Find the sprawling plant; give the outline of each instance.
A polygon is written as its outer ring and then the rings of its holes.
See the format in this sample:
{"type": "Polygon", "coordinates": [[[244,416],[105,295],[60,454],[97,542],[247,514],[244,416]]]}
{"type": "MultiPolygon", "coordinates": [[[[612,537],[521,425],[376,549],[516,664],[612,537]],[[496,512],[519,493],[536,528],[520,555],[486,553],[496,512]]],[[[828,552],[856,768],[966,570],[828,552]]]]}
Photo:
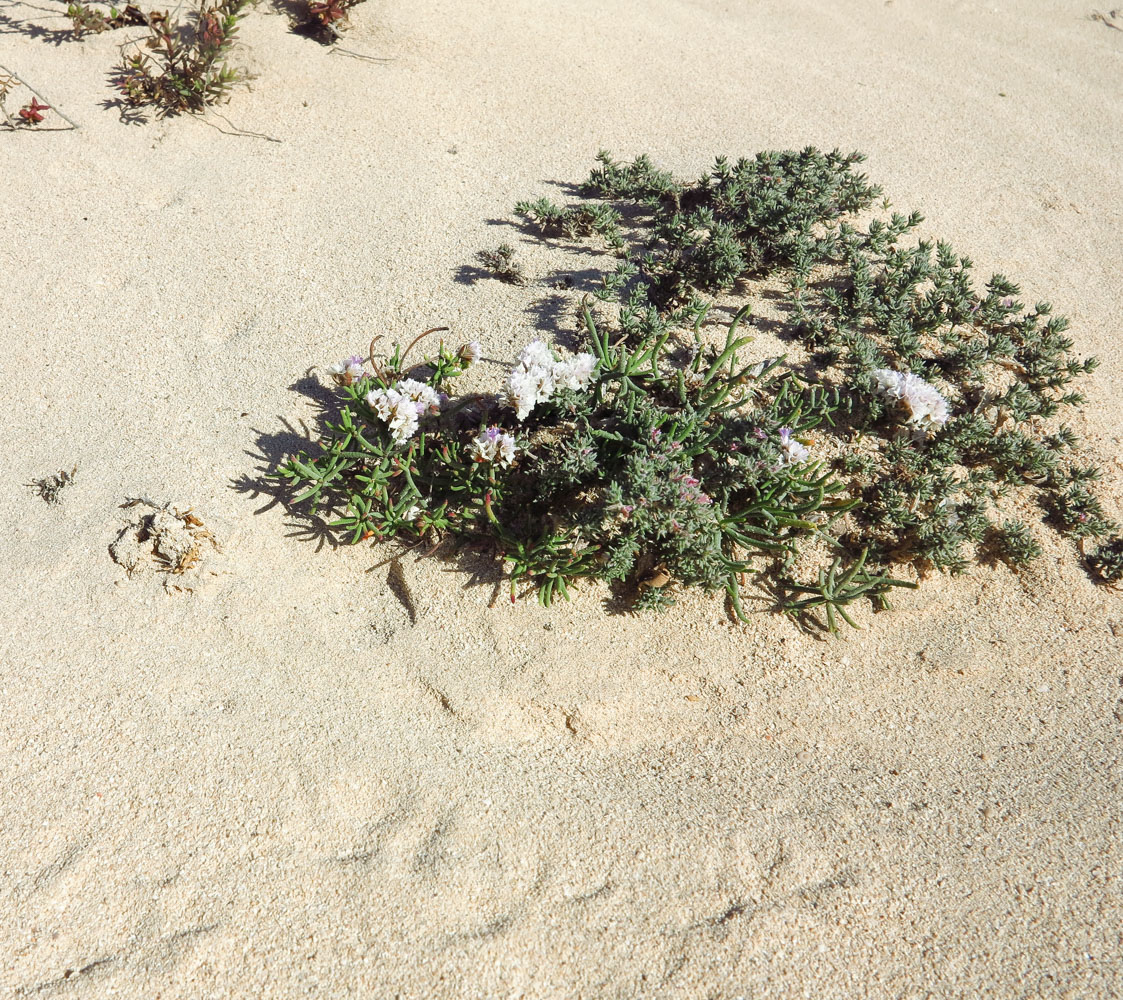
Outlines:
{"type": "MultiPolygon", "coordinates": [[[[480,354],[476,343],[407,364],[411,347],[385,358],[349,359],[333,369],[344,403],[317,456],[297,455],[277,472],[301,491],[292,502],[335,510],[334,528],[351,539],[456,538],[489,548],[506,566],[512,599],[528,583],[545,605],[583,579],[602,580],[631,594],[637,608],[666,606],[681,585],[724,591],[738,618],[749,573],[793,616],[822,612],[831,631],[856,600],[886,606],[889,591],[934,568],[960,572],[977,559],[999,559],[1018,569],[1043,551],[1024,519],[1032,516],[1085,543],[1115,529],[1090,487],[1099,470],[1075,460],[1076,435],[1057,418],[1083,399],[1070,385],[1096,363],[1074,359],[1065,324],[1044,302],[1026,309],[1017,286],[999,274],[977,289],[968,257],[914,236],[922,217],[872,212],[882,192],[855,169],[863,157],[808,150],[764,153],[732,164],[724,158],[694,184],[678,181],[643,157],[623,164],[602,153],[578,204],[559,206],[545,198],[516,205],[529,230],[549,239],[596,239],[608,259],[598,288],[578,303],[587,351],[564,357],[540,340],[527,345],[497,393],[455,396],[455,381],[480,354]],[[799,358],[746,362],[751,300],[713,338],[712,297],[749,296],[763,278],[785,283],[786,335],[799,358]]],[[[1117,543],[1109,541],[1087,558],[1100,578],[1118,579],[1117,543]]]]}
{"type": "MultiPolygon", "coordinates": [[[[132,105],[153,105],[163,114],[197,111],[225,99],[240,74],[226,62],[241,19],[246,13],[251,0],[204,0],[196,13],[190,30],[185,30],[159,11],[139,16],[150,32],[148,37],[125,55],[116,84],[132,105]]],[[[137,10],[130,6],[125,12],[137,10]]],[[[75,20],[76,29],[81,21],[75,20]]]]}

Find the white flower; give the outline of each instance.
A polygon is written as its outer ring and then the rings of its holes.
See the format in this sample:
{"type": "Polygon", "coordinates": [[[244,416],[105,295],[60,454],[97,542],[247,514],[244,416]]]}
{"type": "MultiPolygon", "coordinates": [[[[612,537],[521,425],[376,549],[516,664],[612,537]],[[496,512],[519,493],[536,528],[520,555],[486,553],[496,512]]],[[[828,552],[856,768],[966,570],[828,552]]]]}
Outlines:
{"type": "Polygon", "coordinates": [[[526,418],[539,400],[538,395],[538,388],[539,384],[537,378],[529,372],[516,370],[509,375],[506,390],[507,400],[510,406],[515,409],[517,418],[520,422],[526,418]]]}
{"type": "Polygon", "coordinates": [[[367,403],[374,409],[378,417],[384,421],[389,422],[394,413],[401,395],[394,390],[379,389],[368,392],[366,399],[367,403]]]}
{"type": "Polygon", "coordinates": [[[441,401],[436,391],[428,385],[412,379],[402,379],[394,386],[398,391],[406,395],[409,399],[417,404],[417,411],[420,416],[428,411],[434,413],[439,412],[441,401]]]}
{"type": "Polygon", "coordinates": [[[557,363],[554,367],[553,373],[554,379],[558,387],[574,390],[584,389],[596,368],[596,359],[592,354],[582,353],[566,361],[557,363]]]}
{"type": "Polygon", "coordinates": [[[458,355],[459,359],[467,368],[478,362],[482,355],[482,349],[481,344],[477,341],[470,341],[462,346],[459,350],[458,355]]]}
{"type": "Polygon", "coordinates": [[[520,353],[517,360],[517,365],[526,370],[534,368],[552,368],[555,363],[555,358],[549,346],[541,340],[537,339],[527,344],[520,353]]]}
{"type": "Polygon", "coordinates": [[[594,355],[583,353],[565,361],[558,361],[545,343],[537,339],[525,346],[518,356],[517,364],[509,376],[507,384],[507,401],[516,410],[517,418],[521,421],[526,418],[536,405],[549,400],[558,388],[577,390],[585,388],[596,367],[596,360],[594,355]]]}
{"type": "Polygon", "coordinates": [[[948,402],[936,388],[918,376],[909,372],[902,373],[887,369],[877,369],[872,372],[877,382],[877,392],[907,413],[907,423],[913,425],[915,433],[921,436],[927,436],[940,429],[949,419],[948,402]]]}
{"type": "Polygon", "coordinates": [[[378,417],[386,423],[396,444],[402,444],[411,439],[418,429],[420,416],[428,412],[438,412],[440,407],[440,396],[429,386],[411,379],[402,379],[391,388],[371,391],[366,395],[366,400],[378,417]]]}
{"type": "Polygon", "coordinates": [[[418,422],[416,411],[411,410],[400,404],[396,409],[392,418],[388,423],[394,443],[403,444],[412,438],[418,430],[418,422]]]}
{"type": "Polygon", "coordinates": [[[793,436],[790,428],[785,427],[780,429],[779,434],[780,448],[782,456],[782,464],[788,466],[804,462],[808,460],[810,453],[808,448],[793,436]]]}
{"type": "Polygon", "coordinates": [[[470,453],[473,458],[478,461],[497,462],[503,466],[511,465],[515,456],[515,440],[512,435],[502,432],[498,427],[492,426],[481,431],[471,442],[470,453]]]}
{"type": "Polygon", "coordinates": [[[551,370],[537,366],[530,369],[517,368],[508,376],[507,391],[508,402],[516,411],[518,420],[523,421],[538,403],[547,401],[554,392],[555,386],[551,370]]]}
{"type": "Polygon", "coordinates": [[[356,356],[352,356],[328,367],[334,381],[340,385],[348,386],[361,379],[364,375],[363,364],[363,359],[356,356]]]}
{"type": "Polygon", "coordinates": [[[422,508],[415,504],[407,509],[402,515],[403,519],[409,522],[415,521],[422,512],[422,508]]]}

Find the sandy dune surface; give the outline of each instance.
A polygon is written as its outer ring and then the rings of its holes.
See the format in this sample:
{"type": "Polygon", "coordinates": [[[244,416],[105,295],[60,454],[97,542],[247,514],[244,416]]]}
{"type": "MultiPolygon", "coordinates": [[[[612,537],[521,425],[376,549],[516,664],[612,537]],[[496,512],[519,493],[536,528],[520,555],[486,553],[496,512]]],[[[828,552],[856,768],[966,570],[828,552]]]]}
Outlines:
{"type": "Polygon", "coordinates": [[[262,492],[261,473],[314,433],[324,379],[309,367],[440,324],[505,359],[537,329],[557,261],[504,223],[515,200],[584,177],[598,148],[653,157],[692,178],[718,155],[807,145],[861,149],[896,205],[923,210],[927,229],[1070,316],[1079,351],[1103,359],[1073,424],[1105,471],[1102,493],[1111,516],[1122,516],[1123,35],[1068,0],[449,0],[363,3],[344,44],[367,61],[301,39],[266,3],[244,23],[237,60],[254,74],[221,114],[132,124],[106,103],[119,33],[60,42],[63,3],[44,0],[0,9],[0,60],[38,85],[81,129],[1,134],[4,418],[0,492],[0,988],[18,997],[1100,998],[1123,994],[1123,601],[1092,582],[1065,542],[1019,578],[1000,567],[932,581],[856,631],[823,642],[767,612],[734,627],[717,599],[688,598],[662,617],[612,615],[594,590],[552,610],[497,602],[480,567],[407,557],[393,574],[379,550],[334,547],[262,492]],[[196,511],[221,544],[174,584],[143,564],[129,577],[108,548],[141,508],[121,508],[133,496],[196,511]],[[535,281],[524,289],[464,277],[475,250],[517,240],[535,281]],[[76,463],[77,478],[50,507],[26,483],[76,463]]]}

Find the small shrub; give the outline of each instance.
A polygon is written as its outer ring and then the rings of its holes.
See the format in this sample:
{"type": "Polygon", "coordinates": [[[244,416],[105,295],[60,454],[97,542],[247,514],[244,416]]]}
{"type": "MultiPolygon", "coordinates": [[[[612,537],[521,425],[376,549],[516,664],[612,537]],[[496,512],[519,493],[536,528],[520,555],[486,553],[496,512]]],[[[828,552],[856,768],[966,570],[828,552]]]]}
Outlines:
{"type": "Polygon", "coordinates": [[[752,572],[785,612],[804,620],[821,613],[829,630],[849,622],[855,602],[885,608],[891,591],[932,570],[963,572],[993,549],[1013,568],[1042,553],[1025,524],[1001,516],[1009,501],[1037,496],[1069,535],[1104,534],[1111,526],[1088,486],[1096,469],[1073,463],[1077,438],[1059,418],[1083,399],[1070,385],[1096,365],[1073,357],[1066,321],[1043,302],[1026,309],[1015,284],[1000,274],[978,287],[971,261],[945,244],[915,238],[920,214],[877,216],[873,206],[882,193],[857,170],[861,155],[805,149],[717,163],[696,183],[678,182],[642,156],[628,165],[602,153],[575,206],[524,200],[514,210],[541,236],[567,241],[599,236],[608,259],[598,291],[581,302],[585,351],[563,358],[539,340],[523,349],[501,392],[455,397],[455,383],[478,346],[406,364],[409,347],[366,367],[353,358],[335,368],[344,406],[316,455],[297,455],[276,473],[299,490],[292,502],[336,511],[333,529],[352,540],[450,538],[492,551],[507,569],[512,600],[524,583],[547,605],[583,580],[601,580],[629,595],[636,608],[666,608],[682,586],[726,593],[732,614],[743,619],[742,590],[752,572]],[[714,343],[709,296],[752,295],[753,282],[764,277],[786,282],[786,319],[781,334],[811,363],[744,360],[752,303],[742,305],[714,343]]]}
{"type": "Polygon", "coordinates": [[[184,32],[165,15],[153,12],[146,19],[149,35],[142,48],[126,56],[117,85],[131,105],[153,105],[164,115],[199,110],[225,99],[240,75],[225,61],[241,20],[251,0],[205,0],[195,17],[192,29],[184,32]]]}
{"type": "Polygon", "coordinates": [[[1088,563],[1092,569],[1102,581],[1111,584],[1116,584],[1123,580],[1123,536],[1116,535],[1100,545],[1088,556],[1088,563]]]}
{"type": "Polygon", "coordinates": [[[528,282],[526,276],[520,264],[514,259],[515,249],[508,244],[504,243],[495,250],[482,250],[477,253],[477,259],[497,278],[507,283],[517,285],[524,285],[528,282]]]}
{"type": "Polygon", "coordinates": [[[109,28],[108,20],[103,12],[86,4],[72,3],[67,6],[66,16],[70,19],[74,36],[79,38],[86,34],[103,32],[109,28]]]}
{"type": "Polygon", "coordinates": [[[545,236],[562,236],[570,238],[578,238],[596,234],[601,236],[609,248],[622,248],[624,244],[620,228],[621,216],[614,208],[598,205],[581,205],[562,209],[545,197],[532,202],[528,201],[519,202],[514,209],[545,236]]]}
{"type": "Polygon", "coordinates": [[[1019,520],[1008,520],[1003,522],[995,534],[995,553],[1014,569],[1028,564],[1042,555],[1043,549],[1034,539],[1027,526],[1019,520]]]}
{"type": "Polygon", "coordinates": [[[338,41],[347,27],[351,9],[364,0],[306,0],[304,12],[299,16],[294,25],[294,30],[327,45],[338,41]]]}
{"type": "Polygon", "coordinates": [[[1102,536],[1114,530],[1116,525],[1107,519],[1101,504],[1094,494],[1082,483],[1073,483],[1064,489],[1051,492],[1045,496],[1045,505],[1065,533],[1077,538],[1102,536]]]}

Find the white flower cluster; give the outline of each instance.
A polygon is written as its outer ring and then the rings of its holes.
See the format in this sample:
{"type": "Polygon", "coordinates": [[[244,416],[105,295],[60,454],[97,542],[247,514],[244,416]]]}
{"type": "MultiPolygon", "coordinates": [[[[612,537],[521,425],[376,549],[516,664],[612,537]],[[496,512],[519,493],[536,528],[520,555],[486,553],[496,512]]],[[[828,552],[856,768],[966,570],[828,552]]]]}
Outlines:
{"type": "Polygon", "coordinates": [[[357,356],[351,356],[329,367],[329,372],[336,383],[345,386],[349,386],[361,379],[364,374],[363,359],[357,356]]]}
{"type": "Polygon", "coordinates": [[[480,462],[498,463],[503,466],[510,466],[514,459],[516,450],[514,437],[510,434],[501,431],[498,427],[493,426],[485,429],[476,436],[471,443],[470,450],[471,457],[480,462]]]}
{"type": "Polygon", "coordinates": [[[907,412],[907,421],[919,436],[927,436],[940,429],[949,419],[949,409],[947,401],[936,388],[918,376],[909,372],[898,372],[888,369],[876,369],[872,373],[877,381],[877,393],[907,412]]]}
{"type": "Polygon", "coordinates": [[[393,441],[397,444],[404,444],[417,432],[419,418],[427,412],[439,413],[441,399],[430,386],[412,379],[402,379],[391,388],[372,391],[367,394],[366,401],[376,413],[389,427],[393,441]]]}
{"type": "Polygon", "coordinates": [[[545,343],[537,339],[526,346],[520,354],[515,368],[507,379],[507,400],[516,411],[518,420],[523,421],[538,403],[547,402],[558,388],[580,390],[586,386],[596,367],[596,357],[587,353],[581,353],[565,361],[558,361],[545,343]]]}
{"type": "Polygon", "coordinates": [[[794,437],[790,428],[784,427],[779,430],[779,442],[783,465],[788,466],[806,462],[810,456],[809,450],[804,444],[794,437]]]}

